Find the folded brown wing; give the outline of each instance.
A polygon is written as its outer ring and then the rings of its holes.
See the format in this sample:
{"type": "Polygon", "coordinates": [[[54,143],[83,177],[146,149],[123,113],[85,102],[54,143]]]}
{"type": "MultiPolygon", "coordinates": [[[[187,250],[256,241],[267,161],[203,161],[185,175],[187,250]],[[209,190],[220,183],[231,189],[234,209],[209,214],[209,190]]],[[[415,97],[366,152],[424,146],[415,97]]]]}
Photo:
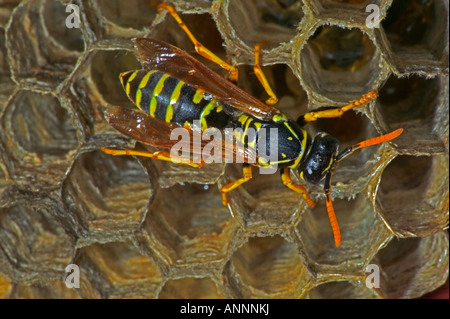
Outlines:
{"type": "Polygon", "coordinates": [[[274,115],[281,113],[275,108],[267,105],[222,77],[195,59],[184,51],[167,43],[153,39],[147,38],[138,38],[134,39],[138,52],[138,56],[142,65],[148,69],[155,69],[169,74],[197,88],[201,88],[206,92],[211,94],[220,100],[243,112],[248,113],[261,120],[270,121],[274,115]]]}
{"type": "Polygon", "coordinates": [[[140,111],[119,107],[110,107],[105,113],[107,119],[111,126],[123,134],[140,142],[149,145],[159,148],[170,150],[175,144],[184,150],[190,150],[191,154],[202,155],[204,162],[209,158],[213,158],[217,161],[217,154],[207,155],[209,154],[201,154],[205,146],[216,147],[221,149],[220,158],[232,161],[238,158],[243,158],[246,163],[250,160],[257,162],[256,152],[251,149],[244,148],[229,142],[223,135],[221,139],[202,139],[202,131],[196,132],[173,123],[168,123],[157,118],[152,117],[145,113],[140,111]],[[175,134],[171,140],[171,136],[173,129],[182,129],[189,134],[189,139],[185,139],[181,138],[175,134]],[[194,145],[194,138],[198,141],[200,141],[199,145],[194,145]]]}

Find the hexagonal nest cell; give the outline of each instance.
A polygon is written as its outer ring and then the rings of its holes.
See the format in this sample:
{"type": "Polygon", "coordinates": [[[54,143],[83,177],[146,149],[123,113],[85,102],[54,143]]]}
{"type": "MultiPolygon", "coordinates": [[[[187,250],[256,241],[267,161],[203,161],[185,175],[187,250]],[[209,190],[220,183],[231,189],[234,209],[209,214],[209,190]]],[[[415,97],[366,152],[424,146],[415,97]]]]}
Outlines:
{"type": "Polygon", "coordinates": [[[104,115],[115,107],[135,108],[122,88],[119,73],[141,68],[131,38],[151,37],[180,47],[226,78],[227,72],[194,52],[193,43],[168,13],[157,9],[159,0],[69,1],[60,0],[1,1],[0,7],[0,298],[417,298],[436,289],[448,280],[449,258],[448,221],[449,213],[449,137],[448,0],[367,1],[363,0],[261,0],[243,1],[221,0],[170,1],[195,36],[210,50],[239,69],[238,86],[263,101],[268,97],[253,72],[254,45],[265,40],[261,57],[262,69],[279,99],[276,107],[293,119],[305,113],[344,105],[372,90],[378,91],[378,98],[337,118],[322,119],[304,126],[311,136],[324,131],[340,139],[341,149],[403,127],[403,134],[392,141],[357,151],[343,161],[332,178],[331,195],[342,235],[341,245],[336,248],[327,214],[323,185],[308,185],[295,170],[291,175],[293,182],[305,186],[317,206],[310,209],[302,197],[284,186],[278,174],[265,174],[253,168],[253,179],[228,193],[229,207],[223,207],[220,187],[243,176],[241,164],[210,164],[197,168],[140,157],[106,155],[99,148],[134,148],[141,151],[150,148],[123,135],[109,125],[104,115]],[[81,274],[78,290],[67,288],[67,265],[76,264],[81,274]],[[379,14],[379,27],[365,25],[375,8],[379,14]],[[372,269],[378,270],[378,278],[370,285],[366,284],[372,269]]]}

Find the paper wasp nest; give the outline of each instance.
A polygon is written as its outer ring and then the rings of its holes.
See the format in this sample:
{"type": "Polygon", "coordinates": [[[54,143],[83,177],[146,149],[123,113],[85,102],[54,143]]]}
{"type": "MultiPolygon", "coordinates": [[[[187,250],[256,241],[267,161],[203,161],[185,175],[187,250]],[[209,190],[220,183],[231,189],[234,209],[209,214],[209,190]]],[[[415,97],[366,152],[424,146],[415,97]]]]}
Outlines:
{"type": "MultiPolygon", "coordinates": [[[[345,146],[403,127],[405,132],[392,142],[360,150],[342,162],[333,179],[332,196],[343,236],[340,248],[334,246],[321,187],[306,186],[318,205],[310,210],[298,195],[282,185],[279,174],[260,175],[254,170],[255,178],[229,194],[234,216],[221,203],[219,186],[241,176],[240,165],[210,165],[197,169],[139,158],[109,156],[97,150],[101,147],[131,148],[136,144],[110,127],[102,115],[109,106],[133,107],[121,87],[118,73],[139,68],[130,38],[148,36],[160,39],[192,53],[193,46],[169,14],[156,12],[158,1],[53,1],[9,1],[0,4],[0,297],[15,298],[141,297],[146,298],[416,298],[443,285],[448,275],[448,149],[449,88],[448,65],[448,0],[410,0],[400,1],[328,0],[176,1],[172,2],[197,38],[218,55],[240,67],[239,86],[261,99],[267,98],[252,72],[253,44],[265,39],[271,45],[263,50],[262,62],[265,72],[280,100],[277,107],[292,117],[320,107],[342,105],[375,88],[379,93],[379,99],[342,117],[307,125],[310,134],[323,130],[336,136],[345,146]],[[79,265],[81,288],[69,289],[63,284],[68,264],[79,265]],[[366,27],[367,4],[375,4],[381,17],[379,28],[366,27]],[[380,289],[366,287],[366,279],[376,264],[380,273],[380,289]],[[80,22],[66,11],[67,4],[77,4],[80,22]]],[[[206,63],[222,74],[226,72],[206,63]]]]}

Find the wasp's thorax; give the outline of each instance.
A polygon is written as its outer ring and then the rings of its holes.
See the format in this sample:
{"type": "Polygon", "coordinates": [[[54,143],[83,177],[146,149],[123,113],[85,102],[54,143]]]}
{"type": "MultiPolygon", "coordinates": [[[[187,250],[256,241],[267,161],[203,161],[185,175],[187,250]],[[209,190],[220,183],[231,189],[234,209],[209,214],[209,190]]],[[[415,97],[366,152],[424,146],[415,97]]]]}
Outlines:
{"type": "Polygon", "coordinates": [[[313,139],[311,147],[299,166],[300,176],[305,180],[310,183],[316,184],[322,181],[327,173],[333,169],[335,164],[335,159],[339,152],[340,144],[338,140],[332,136],[326,133],[318,133],[313,139]]]}

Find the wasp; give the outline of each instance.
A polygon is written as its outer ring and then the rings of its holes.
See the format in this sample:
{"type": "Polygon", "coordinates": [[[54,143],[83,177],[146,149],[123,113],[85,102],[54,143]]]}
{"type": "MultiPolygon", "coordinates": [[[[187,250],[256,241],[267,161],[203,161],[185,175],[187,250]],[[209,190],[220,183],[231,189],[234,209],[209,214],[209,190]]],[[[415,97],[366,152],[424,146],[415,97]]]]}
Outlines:
{"type": "MultiPolygon", "coordinates": [[[[134,38],[138,58],[144,69],[130,71],[120,74],[120,80],[128,97],[140,110],[135,110],[119,107],[110,110],[105,114],[111,126],[125,135],[145,144],[153,146],[160,150],[153,152],[129,149],[121,150],[101,148],[103,152],[113,155],[128,155],[141,156],[189,165],[195,167],[201,167],[205,162],[197,163],[189,159],[182,160],[167,151],[179,141],[170,139],[171,132],[177,128],[184,128],[194,135],[193,122],[200,121],[200,131],[212,128],[222,131],[227,128],[240,128],[242,133],[235,137],[241,141],[240,145],[231,144],[221,141],[219,146],[225,150],[224,154],[237,154],[256,155],[256,161],[243,163],[243,177],[222,186],[220,190],[223,205],[228,206],[227,194],[252,178],[252,166],[263,167],[276,166],[281,172],[281,181],[290,189],[301,194],[308,207],[314,207],[315,203],[308,194],[304,186],[294,183],[291,177],[291,170],[297,170],[301,178],[308,183],[317,184],[323,181],[326,200],[326,206],[336,246],[341,244],[341,236],[331,199],[331,176],[342,159],[359,149],[392,140],[402,133],[402,129],[363,141],[340,151],[340,144],[337,139],[326,133],[319,133],[312,139],[303,127],[308,123],[321,118],[332,118],[339,117],[345,112],[375,99],[377,95],[375,91],[371,91],[360,98],[344,106],[304,114],[296,121],[290,119],[273,106],[278,101],[260,66],[261,47],[267,44],[263,41],[254,46],[255,61],[254,72],[269,96],[268,101],[262,102],[234,84],[238,77],[237,69],[216,56],[199,42],[180,18],[173,6],[161,3],[158,10],[167,10],[192,41],[198,54],[216,63],[229,72],[229,81],[213,71],[184,51],[167,43],[149,38],[134,38]],[[277,129],[277,161],[268,161],[262,156],[257,156],[256,141],[263,138],[270,139],[269,135],[262,136],[259,132],[263,129],[277,129]],[[257,133],[251,138],[246,133],[250,127],[257,133]]],[[[202,140],[202,147],[207,142],[202,140]]]]}

